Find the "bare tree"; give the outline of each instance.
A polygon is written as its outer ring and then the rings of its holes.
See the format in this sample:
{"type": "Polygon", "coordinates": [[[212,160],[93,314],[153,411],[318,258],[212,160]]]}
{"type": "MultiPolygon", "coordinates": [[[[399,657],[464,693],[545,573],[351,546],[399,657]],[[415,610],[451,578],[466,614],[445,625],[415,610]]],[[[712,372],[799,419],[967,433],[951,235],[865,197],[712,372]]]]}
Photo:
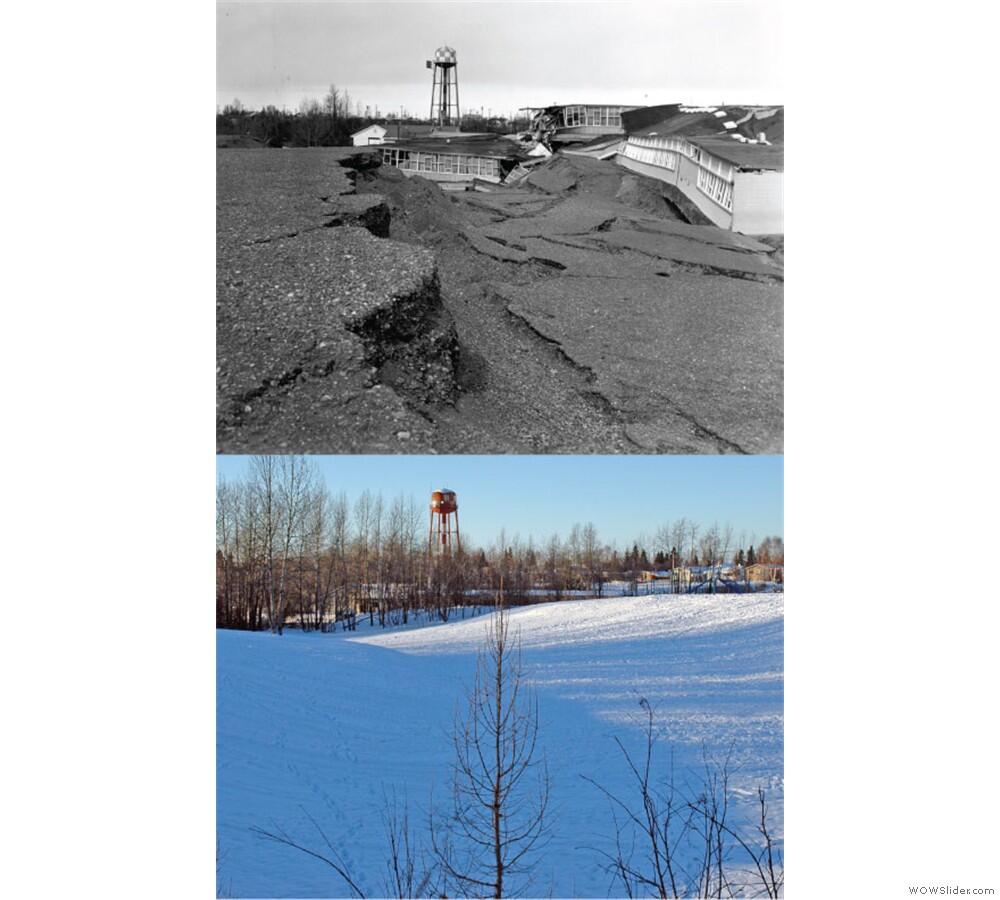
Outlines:
{"type": "Polygon", "coordinates": [[[581,549],[582,563],[588,582],[587,588],[592,590],[596,584],[598,598],[602,597],[604,584],[603,565],[603,556],[599,542],[596,528],[592,522],[587,522],[581,532],[581,549]]]}
{"type": "Polygon", "coordinates": [[[386,864],[387,875],[384,881],[384,896],[408,900],[436,895],[437,865],[428,865],[425,853],[411,829],[406,799],[399,803],[393,790],[391,798],[383,794],[383,807],[382,818],[388,850],[386,864]]]}
{"type": "Polygon", "coordinates": [[[273,830],[268,830],[253,826],[250,830],[259,837],[297,850],[328,865],[341,877],[348,886],[352,895],[363,899],[366,895],[353,878],[339,852],[318,822],[303,808],[303,812],[313,825],[324,845],[322,850],[313,849],[294,838],[283,828],[275,823],[271,823],[273,830]]]}
{"type": "Polygon", "coordinates": [[[638,810],[587,776],[581,776],[601,791],[610,800],[615,827],[615,851],[613,855],[600,851],[609,861],[610,869],[630,897],[651,890],[660,898],[681,897],[680,889],[685,883],[686,873],[677,869],[676,844],[684,837],[685,827],[678,834],[678,825],[686,808],[682,800],[678,799],[671,773],[666,792],[658,790],[653,781],[652,765],[657,736],[652,708],[645,698],[640,698],[640,704],[646,714],[645,734],[646,738],[644,759],[636,761],[617,736],[615,741],[624,756],[638,791],[640,802],[638,810]],[[620,814],[637,829],[643,839],[645,854],[644,862],[634,863],[634,842],[626,853],[623,837],[629,829],[623,828],[618,818],[620,814]]]}
{"type": "Polygon", "coordinates": [[[538,709],[536,697],[528,695],[524,683],[519,635],[511,634],[507,609],[503,608],[501,587],[500,601],[488,624],[484,649],[479,652],[475,677],[464,717],[457,717],[453,737],[456,758],[453,769],[452,809],[445,823],[431,820],[431,837],[447,888],[451,886],[464,897],[489,897],[518,896],[528,888],[523,877],[530,875],[534,853],[542,848],[547,833],[546,814],[549,797],[549,779],[544,760],[537,761],[538,709]]]}
{"type": "Polygon", "coordinates": [[[277,458],[273,456],[257,456],[252,459],[253,489],[256,496],[260,514],[266,602],[269,628],[275,629],[278,602],[275,579],[275,567],[277,535],[280,527],[280,508],[277,498],[277,458]]]}
{"type": "MultiPolygon", "coordinates": [[[[438,894],[437,885],[439,878],[437,866],[432,863],[428,866],[427,853],[411,828],[406,800],[398,802],[394,790],[390,798],[383,789],[383,803],[381,815],[384,831],[384,848],[386,869],[381,896],[409,900],[438,894]]],[[[362,899],[366,897],[363,889],[348,867],[337,847],[317,820],[304,809],[300,808],[312,825],[323,846],[311,845],[291,835],[286,829],[275,823],[268,829],[252,827],[251,831],[262,839],[292,848],[331,867],[348,887],[352,895],[362,899]]]]}
{"type": "Polygon", "coordinates": [[[639,700],[644,713],[645,749],[641,759],[632,755],[619,738],[615,739],[632,776],[635,793],[630,799],[612,793],[590,777],[581,776],[600,790],[610,802],[614,832],[614,851],[597,850],[606,859],[606,867],[629,897],[653,895],[660,898],[741,896],[746,894],[778,897],[783,881],[781,862],[770,827],[764,789],[758,788],[758,839],[730,821],[731,752],[720,762],[714,761],[703,750],[703,771],[695,784],[676,784],[672,761],[666,778],[659,782],[654,775],[654,749],[659,739],[651,706],[644,697],[639,700]],[[747,871],[744,865],[734,866],[734,844],[744,851],[753,868],[747,871]]]}

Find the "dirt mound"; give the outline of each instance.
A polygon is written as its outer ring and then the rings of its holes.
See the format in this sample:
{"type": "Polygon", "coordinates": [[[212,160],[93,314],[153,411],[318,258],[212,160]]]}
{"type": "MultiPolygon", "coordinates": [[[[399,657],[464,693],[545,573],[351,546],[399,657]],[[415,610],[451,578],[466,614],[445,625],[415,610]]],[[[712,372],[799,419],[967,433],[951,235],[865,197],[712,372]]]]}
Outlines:
{"type": "Polygon", "coordinates": [[[633,173],[609,161],[557,154],[549,160],[538,166],[524,179],[524,183],[549,193],[562,194],[569,192],[621,203],[666,219],[686,218],[678,212],[677,205],[666,190],[669,186],[650,178],[633,173]]]}
{"type": "Polygon", "coordinates": [[[389,205],[391,219],[390,233],[405,240],[410,237],[417,238],[420,242],[435,245],[461,239],[461,215],[449,197],[433,182],[418,176],[408,177],[394,167],[382,166],[377,169],[359,173],[357,185],[364,185],[364,191],[381,195],[389,205]]]}
{"type": "Polygon", "coordinates": [[[578,171],[569,158],[558,155],[533,168],[528,176],[524,179],[524,183],[549,193],[561,193],[578,187],[580,176],[578,171]]]}
{"type": "Polygon", "coordinates": [[[663,197],[659,184],[647,178],[643,178],[634,174],[623,175],[618,191],[615,195],[615,199],[633,208],[643,210],[663,218],[679,218],[673,206],[663,197]]]}

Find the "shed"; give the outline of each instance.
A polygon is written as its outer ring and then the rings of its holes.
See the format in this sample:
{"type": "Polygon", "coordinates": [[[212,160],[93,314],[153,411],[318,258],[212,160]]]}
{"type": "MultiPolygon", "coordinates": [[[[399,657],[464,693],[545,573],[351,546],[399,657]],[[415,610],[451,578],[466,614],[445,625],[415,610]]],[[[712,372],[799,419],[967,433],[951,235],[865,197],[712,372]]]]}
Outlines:
{"type": "Polygon", "coordinates": [[[385,127],[377,123],[373,123],[355,132],[351,136],[353,146],[359,146],[378,145],[383,143],[387,132],[385,127]]]}

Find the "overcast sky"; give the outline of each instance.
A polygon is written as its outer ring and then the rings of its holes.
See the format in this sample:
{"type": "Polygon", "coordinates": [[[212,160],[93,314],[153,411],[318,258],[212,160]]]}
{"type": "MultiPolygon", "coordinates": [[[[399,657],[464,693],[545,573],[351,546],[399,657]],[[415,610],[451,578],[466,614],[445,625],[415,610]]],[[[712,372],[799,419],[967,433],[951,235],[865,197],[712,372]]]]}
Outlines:
{"type": "Polygon", "coordinates": [[[656,0],[580,2],[416,2],[220,2],[217,6],[217,106],[237,98],[249,109],[268,104],[295,108],[304,97],[322,98],[331,83],[348,90],[353,100],[385,112],[404,106],[411,115],[428,115],[432,73],[424,67],[436,47],[447,44],[457,50],[460,101],[463,109],[483,107],[504,114],[522,106],[580,102],[650,105],[661,103],[782,103],[780,3],[769,0],[656,0]]]}

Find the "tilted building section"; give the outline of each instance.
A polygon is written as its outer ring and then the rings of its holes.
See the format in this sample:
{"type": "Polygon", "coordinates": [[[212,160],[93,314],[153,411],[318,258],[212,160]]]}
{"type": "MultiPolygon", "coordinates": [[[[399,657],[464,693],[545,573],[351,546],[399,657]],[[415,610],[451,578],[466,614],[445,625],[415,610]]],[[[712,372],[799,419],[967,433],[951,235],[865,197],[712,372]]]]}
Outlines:
{"type": "Polygon", "coordinates": [[[615,158],[616,162],[633,171],[675,185],[717,226],[747,234],[783,234],[783,107],[689,107],[671,105],[641,109],[623,114],[626,136],[615,158]]]}

